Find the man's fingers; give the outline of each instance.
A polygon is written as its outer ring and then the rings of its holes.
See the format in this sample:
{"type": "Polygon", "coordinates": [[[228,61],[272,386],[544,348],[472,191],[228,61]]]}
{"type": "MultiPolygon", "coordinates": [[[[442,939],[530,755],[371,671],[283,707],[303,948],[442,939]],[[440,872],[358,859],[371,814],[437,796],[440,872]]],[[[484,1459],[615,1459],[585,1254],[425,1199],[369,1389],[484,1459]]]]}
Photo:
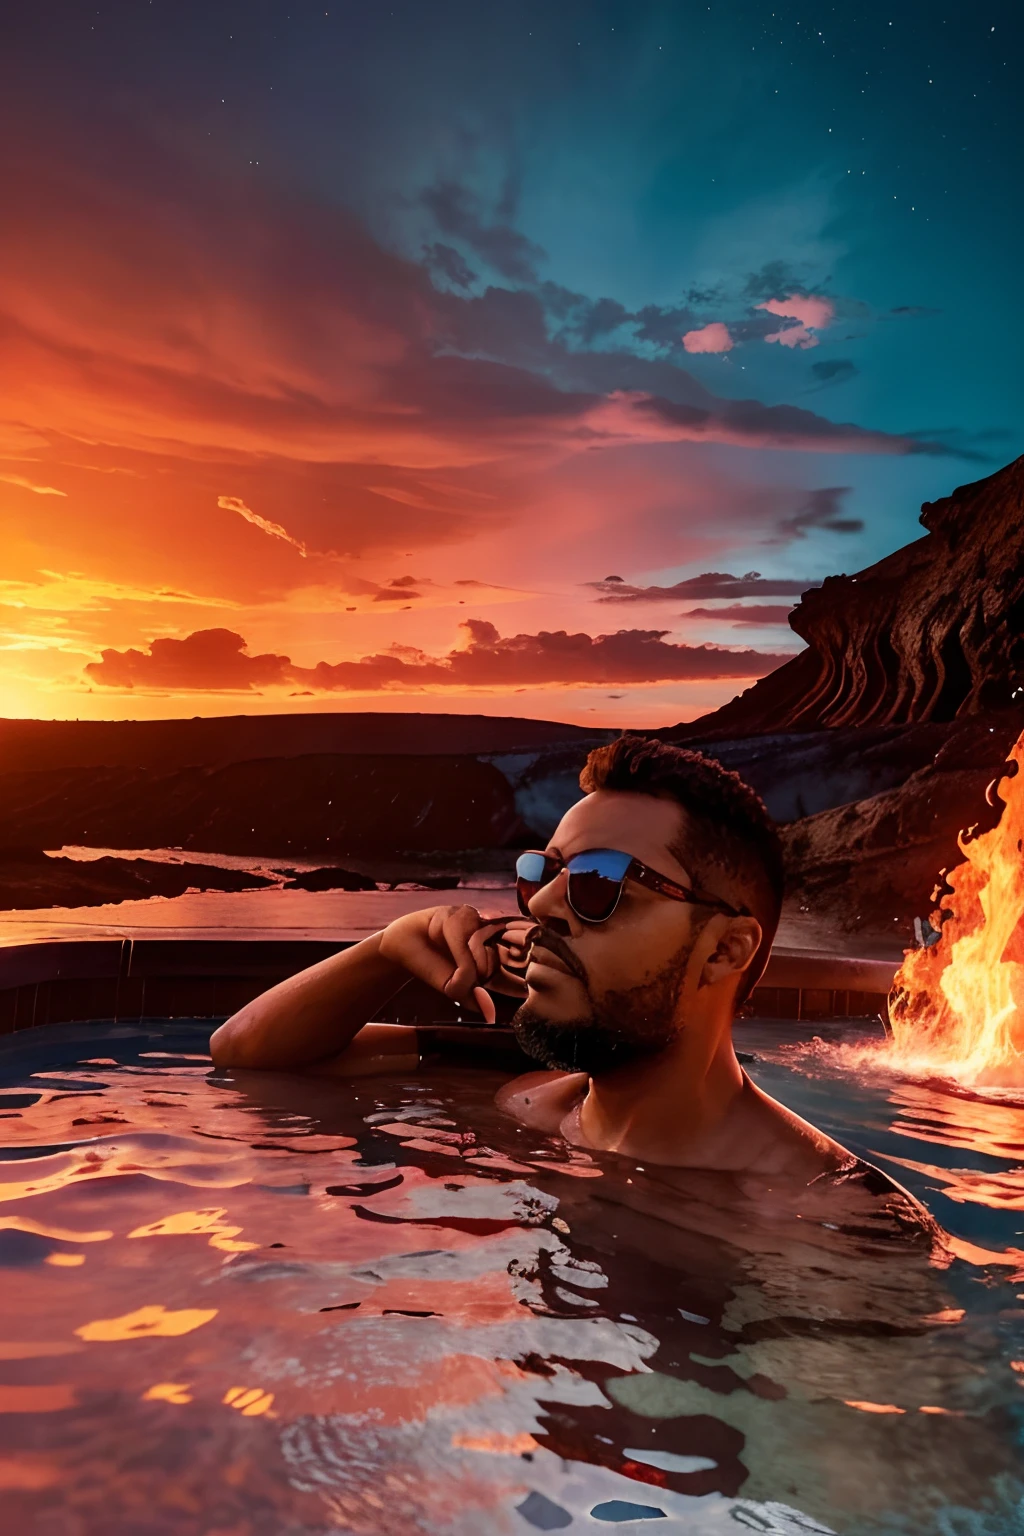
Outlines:
{"type": "Polygon", "coordinates": [[[453,975],[453,961],[450,947],[446,940],[445,924],[448,913],[447,909],[439,908],[432,913],[426,929],[427,945],[418,947],[412,969],[418,977],[439,992],[444,993],[453,975]]]}
{"type": "Polygon", "coordinates": [[[505,931],[510,939],[515,938],[521,941],[528,937],[532,932],[538,928],[538,924],[535,919],[522,916],[516,916],[505,921],[505,931]]]}
{"type": "Polygon", "coordinates": [[[477,967],[478,973],[481,979],[485,980],[490,977],[498,963],[498,959],[495,949],[486,945],[488,936],[483,929],[477,929],[469,938],[469,948],[477,967]]]}
{"type": "Polygon", "coordinates": [[[471,939],[479,930],[480,918],[475,909],[467,906],[448,910],[443,925],[443,939],[456,965],[443,990],[448,996],[463,1000],[468,999],[472,988],[480,979],[480,969],[471,945],[471,939]]]}
{"type": "Polygon", "coordinates": [[[509,952],[514,956],[525,956],[533,937],[537,931],[537,925],[530,921],[524,920],[507,923],[498,945],[502,957],[509,952]]]}
{"type": "Polygon", "coordinates": [[[527,995],[528,988],[522,976],[518,975],[501,965],[493,976],[488,980],[488,989],[493,992],[498,992],[504,995],[520,999],[527,995]]]}
{"type": "Polygon", "coordinates": [[[496,1020],[496,1012],[493,1000],[483,987],[477,986],[472,989],[472,997],[480,1011],[486,1024],[494,1024],[496,1020]]]}
{"type": "Polygon", "coordinates": [[[475,907],[465,906],[438,907],[431,915],[425,930],[427,944],[417,958],[416,973],[442,994],[461,1003],[471,1003],[473,989],[500,971],[501,963],[494,941],[508,924],[509,918],[483,919],[475,907]]]}

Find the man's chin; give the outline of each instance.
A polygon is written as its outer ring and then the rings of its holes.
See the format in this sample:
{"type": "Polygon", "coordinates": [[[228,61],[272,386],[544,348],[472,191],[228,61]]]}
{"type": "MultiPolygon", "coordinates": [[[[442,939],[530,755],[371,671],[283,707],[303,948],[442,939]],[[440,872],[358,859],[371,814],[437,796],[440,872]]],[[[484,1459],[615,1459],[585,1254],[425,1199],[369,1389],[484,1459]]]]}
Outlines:
{"type": "Polygon", "coordinates": [[[611,1028],[590,1017],[557,1022],[547,1017],[526,1002],[518,1009],[511,1022],[517,1040],[524,1051],[548,1069],[570,1072],[586,1072],[593,1077],[661,1049],[666,1042],[640,1042],[627,1038],[616,1028],[611,1028]]]}

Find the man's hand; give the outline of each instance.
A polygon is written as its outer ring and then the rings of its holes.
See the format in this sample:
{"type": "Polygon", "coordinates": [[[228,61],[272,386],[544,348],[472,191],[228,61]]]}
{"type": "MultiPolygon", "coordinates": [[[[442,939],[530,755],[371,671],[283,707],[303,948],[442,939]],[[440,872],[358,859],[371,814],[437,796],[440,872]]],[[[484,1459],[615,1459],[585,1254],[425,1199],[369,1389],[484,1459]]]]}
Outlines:
{"type": "Polygon", "coordinates": [[[535,926],[529,919],[509,918],[486,919],[470,905],[450,905],[415,911],[392,921],[379,937],[380,954],[453,1001],[478,1009],[486,1023],[494,1023],[496,1014],[488,989],[516,997],[526,996],[526,983],[513,972],[523,964],[527,934],[535,926]]]}
{"type": "Polygon", "coordinates": [[[345,1054],[358,1038],[366,1045],[373,1030],[372,1053],[379,1056],[380,1032],[397,1043],[416,1032],[408,1026],[366,1025],[411,976],[418,978],[452,1000],[478,1010],[487,1024],[495,1021],[494,1003],[485,988],[521,998],[527,993],[524,981],[513,972],[525,966],[529,936],[536,926],[531,920],[516,918],[486,919],[468,905],[418,910],[395,921],[385,929],[283,981],[251,1001],[218,1028],[211,1040],[211,1052],[217,1067],[252,1067],[282,1070],[301,1070],[331,1061],[346,1061],[352,1071],[354,1058],[345,1054]]]}

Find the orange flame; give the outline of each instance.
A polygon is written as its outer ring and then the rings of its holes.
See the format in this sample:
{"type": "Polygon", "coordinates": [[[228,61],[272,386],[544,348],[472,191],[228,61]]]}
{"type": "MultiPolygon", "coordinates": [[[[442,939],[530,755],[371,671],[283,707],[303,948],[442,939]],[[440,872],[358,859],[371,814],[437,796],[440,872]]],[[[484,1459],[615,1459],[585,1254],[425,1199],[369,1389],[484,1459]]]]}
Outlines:
{"type": "Polygon", "coordinates": [[[893,1038],[892,1057],[905,1071],[940,1073],[966,1084],[1024,1087],[1024,770],[1024,733],[1009,754],[1008,771],[994,788],[1004,807],[996,827],[972,840],[958,839],[965,861],[946,877],[951,890],[931,918],[943,935],[933,946],[907,951],[888,1001],[893,1038]]]}

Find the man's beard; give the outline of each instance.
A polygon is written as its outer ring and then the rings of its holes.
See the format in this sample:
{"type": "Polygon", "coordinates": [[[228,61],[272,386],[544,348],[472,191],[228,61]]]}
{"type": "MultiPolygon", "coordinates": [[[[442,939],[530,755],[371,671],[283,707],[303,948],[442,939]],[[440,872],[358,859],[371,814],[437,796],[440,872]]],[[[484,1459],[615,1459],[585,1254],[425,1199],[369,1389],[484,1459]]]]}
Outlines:
{"type": "Polygon", "coordinates": [[[650,980],[630,989],[607,992],[599,1003],[591,998],[585,974],[577,959],[573,969],[586,990],[591,1011],[572,1020],[553,1022],[524,1002],[510,1021],[521,1049],[550,1069],[598,1075],[633,1061],[658,1054],[671,1044],[677,1033],[676,1010],[688,962],[697,938],[693,935],[660,973],[650,980]]]}

